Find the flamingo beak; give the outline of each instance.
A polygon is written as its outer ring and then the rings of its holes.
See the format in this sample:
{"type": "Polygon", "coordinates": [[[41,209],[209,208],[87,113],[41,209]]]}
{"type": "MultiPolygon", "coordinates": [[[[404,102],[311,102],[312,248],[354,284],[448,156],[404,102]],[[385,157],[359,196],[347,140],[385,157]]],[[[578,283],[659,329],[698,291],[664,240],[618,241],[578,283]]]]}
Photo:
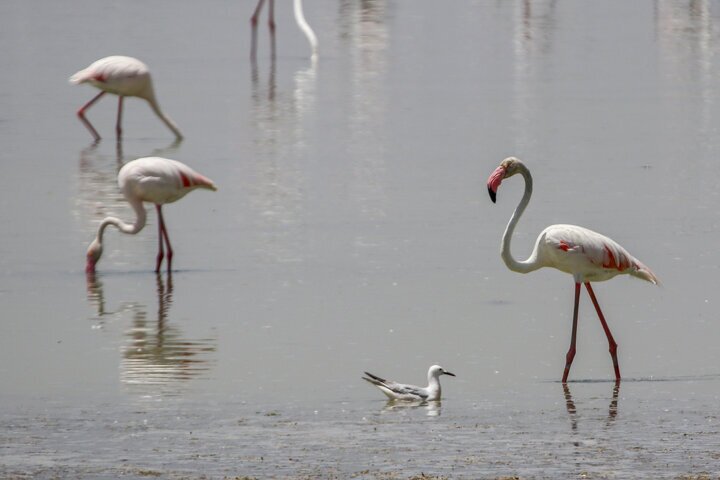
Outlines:
{"type": "Polygon", "coordinates": [[[488,192],[491,199],[494,204],[496,201],[496,194],[499,187],[506,173],[506,169],[502,166],[498,166],[489,177],[487,183],[488,192]]]}

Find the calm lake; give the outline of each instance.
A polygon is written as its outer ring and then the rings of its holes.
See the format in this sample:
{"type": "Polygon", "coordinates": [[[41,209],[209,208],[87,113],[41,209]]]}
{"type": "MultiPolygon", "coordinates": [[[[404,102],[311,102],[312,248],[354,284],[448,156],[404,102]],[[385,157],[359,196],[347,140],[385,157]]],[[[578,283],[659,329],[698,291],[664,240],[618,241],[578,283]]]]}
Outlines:
{"type": "Polygon", "coordinates": [[[276,2],[276,57],[271,57],[266,8],[259,23],[257,62],[250,61],[252,0],[118,2],[4,0],[0,5],[0,171],[3,179],[0,212],[0,478],[360,478],[644,478],[699,479],[720,477],[720,248],[720,1],[305,0],[305,16],[319,39],[319,58],[311,62],[309,45],[294,21],[291,1],[276,2]],[[572,328],[573,279],[549,268],[523,275],[508,270],[499,256],[501,235],[524,190],[521,177],[505,180],[495,205],[488,198],[486,180],[505,156],[519,156],[534,174],[534,196],[514,235],[513,255],[527,259],[538,233],[555,222],[581,225],[611,236],[659,276],[660,287],[624,275],[593,286],[617,342],[623,382],[616,387],[606,339],[588,295],[581,296],[577,352],[567,386],[560,383],[572,328]],[[117,172],[123,164],[145,155],[178,159],[215,181],[218,192],[198,191],[163,209],[175,252],[172,273],[154,274],[158,217],[148,204],[148,226],[136,236],[107,230],[104,254],[94,277],[85,276],[85,252],[103,218],[112,215],[132,222],[134,214],[117,187],[117,172]],[[103,138],[97,145],[74,113],[98,92],[88,85],[70,86],[68,77],[101,57],[118,54],[138,57],[150,66],[159,103],[186,136],[179,143],[141,99],[125,100],[122,142],[115,141],[116,97],[105,96],[86,113],[103,138]],[[380,391],[360,379],[364,370],[406,383],[423,384],[431,364],[440,364],[458,376],[442,378],[442,404],[389,405],[380,391]]]}

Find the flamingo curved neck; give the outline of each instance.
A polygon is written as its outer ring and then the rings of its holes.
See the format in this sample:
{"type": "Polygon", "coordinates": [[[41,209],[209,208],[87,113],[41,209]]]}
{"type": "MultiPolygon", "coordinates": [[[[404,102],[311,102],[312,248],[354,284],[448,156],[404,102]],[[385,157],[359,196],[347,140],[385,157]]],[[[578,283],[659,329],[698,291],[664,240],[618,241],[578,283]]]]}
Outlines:
{"type": "Polygon", "coordinates": [[[97,236],[97,241],[101,243],[105,230],[109,225],[113,225],[121,232],[127,234],[136,234],[142,230],[146,224],[147,214],[141,202],[130,202],[136,214],[136,221],[132,224],[127,223],[122,220],[115,217],[106,217],[101,223],[98,229],[97,236]]]}
{"type": "Polygon", "coordinates": [[[529,258],[523,261],[519,261],[514,258],[511,253],[511,239],[515,228],[519,220],[526,208],[532,195],[533,183],[532,177],[529,171],[524,165],[520,164],[518,168],[525,182],[525,190],[522,198],[512,215],[508,223],[502,238],[502,242],[501,257],[508,268],[513,271],[521,273],[527,273],[539,269],[542,265],[537,264],[537,243],[529,258]]]}
{"type": "Polygon", "coordinates": [[[299,28],[303,31],[307,38],[310,44],[312,51],[312,55],[313,59],[317,58],[317,51],[318,43],[317,38],[314,32],[305,19],[302,6],[302,0],[294,0],[294,13],[297,24],[299,28]]]}
{"type": "Polygon", "coordinates": [[[179,139],[184,138],[176,124],[168,117],[164,114],[160,108],[158,103],[153,94],[152,93],[146,98],[154,112],[165,124],[175,135],[179,139]]]}

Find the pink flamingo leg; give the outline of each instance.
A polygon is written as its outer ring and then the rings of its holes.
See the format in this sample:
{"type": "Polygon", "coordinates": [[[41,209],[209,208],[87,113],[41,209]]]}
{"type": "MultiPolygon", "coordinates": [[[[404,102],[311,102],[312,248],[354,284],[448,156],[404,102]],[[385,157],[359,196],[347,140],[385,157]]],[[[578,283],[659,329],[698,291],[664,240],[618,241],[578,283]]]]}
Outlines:
{"type": "Polygon", "coordinates": [[[159,249],[156,264],[156,273],[160,271],[160,267],[164,256],[163,245],[163,240],[167,249],[168,272],[171,272],[171,267],[173,252],[169,239],[163,216],[162,215],[161,205],[156,205],[158,215],[159,241],[159,249]]]}
{"type": "Polygon", "coordinates": [[[575,288],[574,309],[572,330],[570,347],[566,356],[566,364],[562,380],[562,383],[566,383],[572,363],[576,353],[576,340],[578,316],[580,289],[580,283],[575,283],[575,288]]]}
{"type": "Polygon", "coordinates": [[[607,324],[593,290],[589,282],[585,282],[585,285],[595,308],[599,318],[608,340],[609,346],[609,351],[611,355],[615,372],[616,382],[620,382],[621,378],[617,356],[617,345],[607,324]]]}
{"type": "Polygon", "coordinates": [[[256,58],[257,43],[257,32],[259,16],[263,5],[265,0],[259,0],[254,12],[251,18],[251,26],[252,30],[251,41],[251,58],[254,59],[256,58]]]}
{"type": "MultiPolygon", "coordinates": [[[[252,32],[251,39],[251,59],[256,60],[257,42],[257,32],[259,17],[265,0],[259,0],[250,21],[251,21],[252,32]]],[[[269,16],[268,23],[271,39],[271,54],[274,59],[275,53],[275,32],[276,26],[274,20],[274,0],[269,0],[269,16]]]]}
{"type": "Polygon", "coordinates": [[[93,136],[96,142],[102,139],[96,130],[89,121],[85,118],[85,111],[90,107],[97,101],[107,92],[102,91],[101,92],[84,105],[77,111],[77,115],[83,123],[93,136]]]}
{"type": "Polygon", "coordinates": [[[122,135],[122,131],[121,124],[123,108],[123,102],[124,96],[121,95],[119,96],[118,109],[116,125],[116,134],[118,139],[120,139],[122,135]]]}

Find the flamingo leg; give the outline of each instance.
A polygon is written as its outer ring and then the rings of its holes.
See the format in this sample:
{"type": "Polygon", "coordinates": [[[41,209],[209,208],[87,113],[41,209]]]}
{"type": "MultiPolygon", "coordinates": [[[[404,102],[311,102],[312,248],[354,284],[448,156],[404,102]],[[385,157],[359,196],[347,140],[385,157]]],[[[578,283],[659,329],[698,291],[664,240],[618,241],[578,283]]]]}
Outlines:
{"type": "Polygon", "coordinates": [[[122,135],[121,120],[122,120],[123,104],[124,96],[120,95],[119,96],[118,109],[116,125],[116,134],[118,139],[120,139],[122,135]]]}
{"type": "Polygon", "coordinates": [[[156,205],[159,222],[159,251],[156,266],[156,272],[159,272],[161,263],[163,258],[163,240],[167,249],[167,262],[168,264],[167,269],[169,273],[171,271],[171,267],[173,252],[169,239],[169,238],[162,213],[161,205],[156,205]]]}
{"type": "Polygon", "coordinates": [[[96,142],[100,140],[101,138],[97,131],[87,119],[85,116],[85,111],[101,98],[106,92],[102,90],[101,92],[84,105],[77,111],[77,115],[83,123],[93,136],[96,142]]]}
{"type": "Polygon", "coordinates": [[[156,268],[154,272],[159,273],[161,264],[164,257],[163,234],[163,222],[161,210],[161,205],[156,204],[156,209],[158,216],[158,237],[159,241],[158,248],[158,253],[156,259],[156,268]]]}
{"type": "Polygon", "coordinates": [[[580,283],[575,282],[574,310],[573,317],[573,321],[570,347],[566,355],[566,364],[562,380],[562,383],[566,383],[572,363],[576,353],[576,337],[577,333],[578,311],[579,307],[580,283]]]}
{"type": "Polygon", "coordinates": [[[269,14],[268,25],[270,33],[271,41],[271,58],[275,60],[276,44],[276,39],[275,35],[276,29],[276,25],[274,19],[274,0],[269,0],[269,14]]]}
{"type": "Polygon", "coordinates": [[[251,36],[251,58],[254,59],[256,58],[257,43],[257,33],[258,21],[261,10],[265,0],[259,0],[250,21],[251,21],[251,27],[252,31],[251,36]]]}
{"type": "Polygon", "coordinates": [[[589,282],[585,282],[585,285],[595,308],[599,318],[608,340],[609,346],[609,351],[612,358],[615,374],[616,382],[620,382],[621,378],[617,356],[617,345],[607,324],[593,290],[589,282]]]}

